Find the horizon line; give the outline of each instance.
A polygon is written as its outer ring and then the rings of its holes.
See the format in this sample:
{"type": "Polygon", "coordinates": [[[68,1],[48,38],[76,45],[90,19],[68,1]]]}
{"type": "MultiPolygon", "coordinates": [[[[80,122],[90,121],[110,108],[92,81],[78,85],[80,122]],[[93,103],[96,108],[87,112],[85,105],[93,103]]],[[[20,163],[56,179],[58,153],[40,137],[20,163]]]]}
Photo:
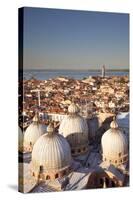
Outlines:
{"type": "MultiPolygon", "coordinates": [[[[62,71],[101,71],[101,67],[100,69],[71,69],[65,68],[67,69],[62,69],[58,68],[54,69],[45,68],[45,69],[40,68],[36,69],[30,68],[32,69],[27,69],[23,68],[22,70],[28,70],[26,71],[30,70],[37,71],[37,70],[42,71],[57,71],[61,70],[62,71]]],[[[131,69],[127,68],[122,68],[118,69],[117,67],[117,69],[111,68],[110,69],[105,67],[105,70],[110,71],[128,71],[131,69]]],[[[19,70],[21,70],[20,68],[19,70]]]]}

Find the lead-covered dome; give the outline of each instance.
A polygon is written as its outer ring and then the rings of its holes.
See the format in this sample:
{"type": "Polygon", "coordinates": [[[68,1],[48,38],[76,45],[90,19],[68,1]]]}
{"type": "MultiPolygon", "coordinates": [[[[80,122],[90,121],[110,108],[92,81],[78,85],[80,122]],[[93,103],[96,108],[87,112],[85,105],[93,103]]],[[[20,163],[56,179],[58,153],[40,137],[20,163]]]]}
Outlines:
{"type": "Polygon", "coordinates": [[[74,103],[73,103],[68,107],[68,111],[69,113],[62,121],[59,128],[59,133],[63,135],[68,141],[71,147],[71,151],[72,155],[78,155],[86,152],[87,150],[88,152],[88,126],[86,120],[78,114],[79,110],[79,107],[74,103]]]}
{"type": "Polygon", "coordinates": [[[128,142],[126,137],[123,133],[119,128],[117,122],[114,120],[113,120],[110,125],[110,129],[106,131],[102,137],[102,142],[101,140],[102,145],[103,161],[106,161],[116,166],[126,163],[128,160],[128,142]]]}
{"type": "Polygon", "coordinates": [[[32,151],[33,146],[39,137],[46,131],[46,127],[44,125],[40,124],[38,114],[36,114],[33,119],[33,121],[26,130],[24,136],[24,151],[30,151],[28,152],[32,151]]]}
{"type": "Polygon", "coordinates": [[[68,173],[71,163],[71,152],[70,147],[67,141],[63,136],[59,134],[54,132],[54,129],[52,125],[49,125],[47,128],[47,133],[41,136],[36,142],[33,148],[32,155],[32,174],[36,177],[40,176],[43,180],[54,179],[61,177],[68,173]]]}

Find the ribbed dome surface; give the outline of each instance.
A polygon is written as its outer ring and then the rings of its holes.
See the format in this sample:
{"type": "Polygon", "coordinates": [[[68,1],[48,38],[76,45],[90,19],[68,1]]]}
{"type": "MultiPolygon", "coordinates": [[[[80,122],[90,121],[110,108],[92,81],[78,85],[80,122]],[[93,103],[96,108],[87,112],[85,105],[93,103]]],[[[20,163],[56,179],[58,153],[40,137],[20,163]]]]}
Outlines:
{"type": "Polygon", "coordinates": [[[122,163],[125,161],[123,160],[128,154],[128,142],[126,137],[120,129],[119,131],[118,125],[115,120],[114,122],[111,122],[111,128],[107,131],[106,131],[102,137],[102,144],[103,156],[103,160],[107,160],[113,163],[115,163],[117,164],[121,162],[122,163]]]}
{"type": "Polygon", "coordinates": [[[72,146],[77,146],[79,144],[83,144],[83,143],[88,141],[88,127],[86,122],[85,119],[78,115],[74,116],[70,116],[72,115],[68,116],[67,116],[63,119],[61,124],[59,128],[59,133],[63,135],[63,136],[67,138],[69,136],[72,138],[69,141],[72,146]]]}
{"type": "Polygon", "coordinates": [[[30,124],[28,128],[26,130],[24,136],[24,146],[27,148],[32,145],[33,146],[37,140],[41,135],[45,133],[46,129],[47,128],[43,125],[41,125],[38,121],[34,121],[36,120],[34,116],[33,120],[34,119],[32,123],[33,124],[30,124]]]}
{"type": "MultiPolygon", "coordinates": [[[[79,151],[80,154],[80,147],[84,148],[81,151],[85,148],[83,147],[87,147],[88,143],[88,126],[86,120],[84,118],[77,114],[77,112],[74,113],[70,112],[73,114],[70,114],[63,119],[60,125],[59,129],[59,133],[66,137],[72,149],[75,148],[79,151]]],[[[85,152],[87,150],[86,148],[85,152]]]]}
{"type": "Polygon", "coordinates": [[[32,159],[33,171],[38,171],[40,166],[43,166],[45,171],[57,170],[57,171],[66,167],[70,166],[71,160],[71,156],[70,147],[68,143],[64,137],[59,134],[55,133],[47,133],[43,135],[38,139],[33,148],[32,155],[32,159]]]}
{"type": "Polygon", "coordinates": [[[39,137],[43,134],[45,130],[44,130],[42,125],[40,124],[36,124],[32,123],[26,130],[25,132],[24,139],[24,143],[26,144],[30,144],[30,141],[33,145],[39,137]]]}

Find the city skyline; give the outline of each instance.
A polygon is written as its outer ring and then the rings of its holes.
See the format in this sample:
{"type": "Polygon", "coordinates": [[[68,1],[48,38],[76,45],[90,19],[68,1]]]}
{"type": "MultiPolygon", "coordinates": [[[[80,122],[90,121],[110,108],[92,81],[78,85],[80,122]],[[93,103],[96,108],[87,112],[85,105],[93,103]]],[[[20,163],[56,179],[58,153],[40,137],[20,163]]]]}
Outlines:
{"type": "Polygon", "coordinates": [[[87,11],[62,10],[58,9],[30,8],[26,7],[24,10],[24,44],[23,48],[24,52],[24,69],[48,69],[52,70],[57,69],[87,70],[91,69],[99,69],[101,65],[105,64],[106,68],[121,69],[129,69],[129,16],[128,14],[87,11]]]}

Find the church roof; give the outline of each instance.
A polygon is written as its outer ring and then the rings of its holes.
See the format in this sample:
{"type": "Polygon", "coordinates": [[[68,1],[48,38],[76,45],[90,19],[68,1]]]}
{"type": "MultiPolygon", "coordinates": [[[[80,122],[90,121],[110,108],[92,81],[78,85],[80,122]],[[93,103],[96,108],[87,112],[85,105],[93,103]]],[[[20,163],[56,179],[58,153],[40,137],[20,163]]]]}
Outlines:
{"type": "Polygon", "coordinates": [[[47,133],[43,135],[38,139],[33,148],[32,155],[33,172],[39,170],[39,166],[43,166],[45,171],[58,170],[70,166],[71,162],[71,154],[70,147],[67,141],[63,136],[59,134],[54,132],[53,128],[49,125],[47,128],[47,133]]]}

